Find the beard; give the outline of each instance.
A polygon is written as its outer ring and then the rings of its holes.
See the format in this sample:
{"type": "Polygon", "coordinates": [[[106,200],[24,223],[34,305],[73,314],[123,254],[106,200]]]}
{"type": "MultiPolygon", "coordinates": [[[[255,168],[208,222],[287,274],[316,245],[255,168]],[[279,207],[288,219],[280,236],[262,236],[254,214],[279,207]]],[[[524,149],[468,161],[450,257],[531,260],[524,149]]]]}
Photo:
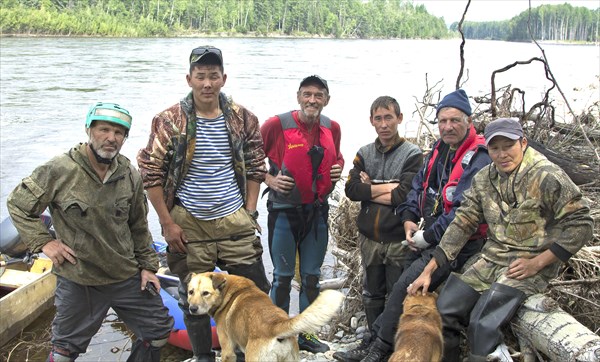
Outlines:
{"type": "Polygon", "coordinates": [[[116,150],[112,151],[107,151],[102,149],[102,145],[98,145],[98,143],[91,140],[89,144],[90,148],[92,151],[96,159],[99,163],[110,164],[114,158],[115,158],[119,151],[118,147],[115,145],[116,150]]]}

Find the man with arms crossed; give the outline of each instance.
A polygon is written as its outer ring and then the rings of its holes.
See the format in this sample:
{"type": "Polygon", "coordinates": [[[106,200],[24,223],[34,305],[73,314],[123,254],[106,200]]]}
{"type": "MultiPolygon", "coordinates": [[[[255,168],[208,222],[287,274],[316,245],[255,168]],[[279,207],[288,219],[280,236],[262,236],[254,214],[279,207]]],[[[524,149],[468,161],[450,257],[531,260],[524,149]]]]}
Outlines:
{"type": "Polygon", "coordinates": [[[408,248],[400,243],[406,239],[402,221],[394,210],[405,201],[408,193],[411,189],[412,180],[423,164],[423,154],[420,148],[399,135],[398,128],[403,119],[399,104],[393,97],[381,96],[374,101],[370,110],[370,121],[377,134],[375,141],[361,148],[354,157],[354,166],[345,185],[346,196],[353,201],[361,201],[361,209],[357,219],[362,265],[364,269],[362,297],[369,331],[371,331],[374,322],[384,309],[386,299],[391,292],[394,284],[402,273],[408,248]]]}

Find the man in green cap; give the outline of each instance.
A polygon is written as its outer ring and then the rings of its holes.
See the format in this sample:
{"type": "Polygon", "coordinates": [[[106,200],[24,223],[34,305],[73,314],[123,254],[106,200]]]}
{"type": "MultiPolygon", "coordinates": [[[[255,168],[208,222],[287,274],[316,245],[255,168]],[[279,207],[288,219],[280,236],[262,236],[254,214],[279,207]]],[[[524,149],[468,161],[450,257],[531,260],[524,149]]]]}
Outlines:
{"type": "Polygon", "coordinates": [[[90,141],[77,145],[65,154],[56,157],[36,169],[18,185],[8,198],[7,205],[11,218],[21,237],[33,253],[45,253],[53,262],[53,272],[57,277],[55,296],[56,315],[52,323],[52,349],[48,360],[55,362],[74,361],[80,353],[85,353],[92,338],[99,329],[109,309],[112,308],[136,336],[128,361],[160,361],[160,350],[167,342],[173,323],[158,293],[161,284],[155,274],[158,268],[158,258],[152,246],[152,239],[147,222],[147,204],[140,175],[127,158],[119,153],[129,133],[132,119],[128,111],[114,103],[96,103],[88,112],[85,126],[90,141]],[[52,236],[39,216],[49,207],[56,236],[52,236]]]}

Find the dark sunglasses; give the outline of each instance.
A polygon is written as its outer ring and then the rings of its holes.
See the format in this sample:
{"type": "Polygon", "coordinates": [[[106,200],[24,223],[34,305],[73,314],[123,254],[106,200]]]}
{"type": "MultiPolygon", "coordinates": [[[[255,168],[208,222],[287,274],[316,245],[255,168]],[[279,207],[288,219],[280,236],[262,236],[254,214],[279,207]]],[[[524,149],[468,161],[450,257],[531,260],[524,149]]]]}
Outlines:
{"type": "Polygon", "coordinates": [[[190,55],[190,63],[194,63],[199,61],[204,55],[208,53],[216,55],[220,60],[222,63],[222,54],[221,50],[215,47],[207,46],[203,46],[193,49],[191,54],[190,55]]]}

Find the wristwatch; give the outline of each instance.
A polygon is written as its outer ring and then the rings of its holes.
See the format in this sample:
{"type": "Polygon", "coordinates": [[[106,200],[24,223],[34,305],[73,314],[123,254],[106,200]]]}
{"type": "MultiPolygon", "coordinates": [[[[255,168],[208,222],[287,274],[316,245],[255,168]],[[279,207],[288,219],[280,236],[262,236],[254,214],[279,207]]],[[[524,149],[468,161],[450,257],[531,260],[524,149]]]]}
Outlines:
{"type": "Polygon", "coordinates": [[[246,210],[251,217],[256,220],[257,220],[257,219],[259,215],[259,214],[258,210],[250,211],[251,210],[246,210]]]}

